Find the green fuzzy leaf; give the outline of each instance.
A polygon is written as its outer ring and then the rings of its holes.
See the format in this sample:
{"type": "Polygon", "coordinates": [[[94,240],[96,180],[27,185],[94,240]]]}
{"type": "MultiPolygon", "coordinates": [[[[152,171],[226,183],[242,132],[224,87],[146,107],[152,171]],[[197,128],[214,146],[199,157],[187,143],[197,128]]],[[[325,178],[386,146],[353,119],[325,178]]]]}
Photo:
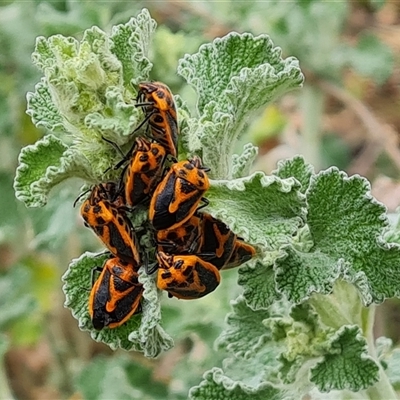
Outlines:
{"type": "Polygon", "coordinates": [[[217,345],[219,349],[225,349],[237,357],[246,357],[249,352],[254,353],[262,347],[264,340],[270,338],[270,333],[263,324],[264,320],[270,317],[269,312],[265,310],[255,311],[251,310],[246,304],[245,299],[241,296],[231,303],[233,310],[227,317],[227,323],[230,327],[224,331],[217,340],[217,345]]]}
{"type": "Polygon", "coordinates": [[[72,261],[62,278],[65,283],[63,289],[66,296],[65,306],[71,309],[73,315],[79,322],[80,330],[90,331],[93,340],[104,342],[113,349],[122,348],[126,350],[134,350],[143,352],[146,357],[156,357],[162,350],[167,350],[173,346],[173,341],[157,323],[161,320],[160,303],[158,296],[158,292],[155,286],[153,277],[147,275],[141,267],[139,274],[139,280],[144,286],[141,314],[132,316],[126,323],[116,328],[111,329],[105,328],[99,331],[94,330],[89,313],[88,304],[91,286],[91,276],[93,268],[102,266],[108,255],[97,256],[91,253],[85,253],[79,258],[72,261]]]}
{"type": "Polygon", "coordinates": [[[227,317],[227,322],[228,326],[217,339],[216,344],[219,350],[225,349],[231,356],[223,362],[225,375],[231,379],[239,381],[244,384],[255,389],[267,381],[271,382],[271,378],[278,383],[276,372],[279,366],[277,357],[284,349],[278,344],[271,346],[271,331],[265,326],[264,321],[270,317],[270,313],[264,310],[258,311],[252,311],[246,304],[245,299],[241,296],[231,303],[233,310],[227,317]]]}
{"type": "Polygon", "coordinates": [[[149,46],[156,27],[156,21],[152,19],[147,9],[143,9],[135,18],[131,18],[128,23],[115,26],[112,30],[111,37],[111,50],[121,62],[123,70],[123,80],[125,85],[131,84],[135,85],[142,81],[148,80],[149,73],[152,67],[152,63],[148,59],[149,46]]]}
{"type": "Polygon", "coordinates": [[[301,368],[305,366],[305,362],[304,357],[298,356],[292,359],[285,358],[283,354],[282,354],[277,358],[280,363],[279,372],[279,376],[282,381],[287,385],[296,383],[296,378],[300,373],[301,368]]]}
{"type": "Polygon", "coordinates": [[[299,303],[307,299],[314,293],[328,294],[332,291],[334,284],[339,277],[343,276],[358,287],[365,304],[382,301],[387,297],[397,296],[399,292],[397,283],[400,278],[400,254],[398,246],[383,241],[387,221],[384,216],[385,208],[371,197],[369,183],[364,179],[356,176],[351,178],[334,168],[312,176],[312,170],[301,157],[281,163],[275,174],[282,177],[292,176],[302,182],[302,192],[308,187],[306,194],[308,206],[307,231],[300,231],[293,242],[281,249],[282,253],[277,259],[275,265],[277,291],[283,293],[293,302],[299,303]]]}
{"type": "Polygon", "coordinates": [[[305,193],[309,186],[311,177],[314,175],[314,168],[309,164],[307,164],[302,156],[296,156],[291,159],[284,160],[278,161],[277,169],[271,173],[283,179],[287,179],[291,177],[296,178],[301,184],[301,192],[305,193]]]}
{"type": "Polygon", "coordinates": [[[264,251],[277,251],[282,244],[287,244],[291,238],[303,224],[305,217],[305,197],[299,192],[300,184],[291,178],[283,180],[274,176],[268,176],[261,172],[256,172],[250,176],[243,178],[228,181],[228,180],[211,181],[211,186],[207,194],[210,203],[207,209],[214,216],[221,219],[226,223],[240,236],[252,244],[262,246],[264,251]]]}
{"type": "MultiPolygon", "coordinates": [[[[37,39],[36,47],[32,57],[36,65],[43,70],[45,77],[42,81],[42,86],[46,85],[53,104],[47,113],[35,103],[29,103],[28,113],[35,116],[34,122],[49,125],[54,113],[54,108],[62,115],[64,129],[81,141],[99,139],[103,131],[97,132],[91,125],[86,123],[86,118],[90,119],[99,114],[105,118],[117,115],[121,118],[121,128],[117,131],[123,130],[125,135],[130,133],[137,121],[139,111],[133,105],[132,86],[124,87],[122,77],[123,72],[120,62],[110,51],[110,39],[97,26],[85,31],[81,42],[59,35],[53,36],[47,39],[42,37],[37,39]],[[123,108],[133,111],[128,115],[120,114],[123,108]],[[39,118],[44,118],[42,122],[39,118]],[[117,97],[117,101],[113,99],[117,97]]],[[[50,104],[48,96],[43,88],[39,87],[44,93],[46,104],[50,104]]],[[[116,141],[119,135],[115,134],[116,141]]],[[[28,94],[28,98],[33,96],[28,94]]]]}
{"type": "Polygon", "coordinates": [[[278,358],[279,352],[283,350],[280,345],[276,346],[271,343],[273,342],[268,341],[264,345],[254,349],[254,351],[248,352],[246,356],[232,356],[223,360],[223,368],[225,375],[234,381],[240,381],[241,383],[253,388],[256,388],[265,383],[268,382],[275,384],[280,384],[281,382],[278,377],[279,363],[278,358]]]}
{"type": "MultiPolygon", "coordinates": [[[[104,104],[108,113],[95,112],[87,115],[84,120],[85,126],[90,129],[92,129],[100,135],[113,140],[117,138],[116,142],[120,143],[124,141],[123,137],[130,134],[141,117],[141,111],[132,103],[127,104],[124,95],[125,90],[123,87],[111,86],[105,90],[104,97],[104,104]]],[[[85,139],[86,148],[90,146],[85,139]]],[[[85,154],[91,149],[85,148],[85,154]]]]}
{"type": "MultiPolygon", "coordinates": [[[[309,207],[308,216],[308,223],[311,235],[314,241],[313,255],[320,258],[322,253],[330,259],[329,264],[346,264],[345,277],[355,283],[367,280],[369,287],[369,297],[364,293],[363,299],[366,304],[373,302],[382,302],[385,298],[399,296],[400,292],[398,283],[400,279],[400,249],[398,245],[384,243],[381,237],[388,223],[385,214],[385,207],[379,203],[371,196],[369,183],[363,178],[356,176],[348,178],[346,174],[338,171],[335,167],[313,176],[307,195],[307,199],[309,207]]],[[[303,268],[303,275],[309,274],[307,268],[303,268]]],[[[310,263],[310,255],[302,257],[308,257],[307,263],[310,263]]],[[[307,280],[306,276],[297,279],[307,280]]],[[[329,260],[325,259],[325,267],[329,260]]],[[[297,272],[301,273],[300,266],[297,272]]],[[[308,284],[314,285],[313,281],[308,284]]],[[[322,269],[322,264],[318,267],[322,269]]]]}
{"type": "MultiPolygon", "coordinates": [[[[110,37],[96,26],[86,30],[81,41],[60,35],[56,35],[49,38],[38,37],[32,58],[35,65],[42,70],[44,77],[36,87],[35,93],[28,93],[28,112],[36,126],[43,126],[53,132],[62,132],[63,136],[69,135],[68,142],[73,144],[76,162],[80,165],[86,161],[89,173],[83,177],[90,181],[98,181],[104,178],[104,171],[115,163],[116,151],[101,138],[105,137],[121,146],[133,141],[131,134],[143,117],[141,109],[134,105],[138,90],[132,85],[143,80],[148,80],[149,71],[152,65],[147,56],[150,40],[155,28],[155,22],[151,19],[147,10],[143,10],[136,18],[132,18],[128,23],[114,27],[110,37]]],[[[115,170],[108,174],[116,179],[115,170]]],[[[79,173],[74,176],[82,177],[79,173]]]]}
{"type": "Polygon", "coordinates": [[[217,368],[213,368],[213,369],[205,373],[203,377],[204,379],[199,385],[191,389],[189,393],[189,399],[194,400],[221,400],[225,399],[234,400],[263,400],[267,399],[272,400],[276,400],[291,399],[292,397],[287,395],[285,391],[275,388],[269,384],[264,384],[255,389],[235,381],[227,377],[221,369],[217,368]]]}
{"type": "Polygon", "coordinates": [[[366,340],[362,335],[359,326],[343,326],[331,340],[331,349],[330,354],[325,355],[323,360],[311,369],[311,373],[310,380],[317,385],[318,389],[322,392],[327,392],[331,390],[345,390],[358,391],[369,387],[379,380],[379,367],[368,354],[366,340]]]}
{"type": "Polygon", "coordinates": [[[28,92],[27,97],[27,113],[31,118],[33,123],[38,127],[43,127],[48,130],[53,132],[64,128],[63,119],[53,101],[48,87],[45,78],[42,78],[40,82],[35,85],[35,93],[28,92]]]}
{"type": "MultiPolygon", "coordinates": [[[[210,203],[208,209],[212,214],[227,223],[233,231],[250,243],[259,246],[259,256],[263,259],[254,266],[241,268],[239,282],[245,289],[244,293],[249,306],[255,310],[265,308],[280,296],[274,289],[275,284],[270,265],[278,256],[280,247],[291,242],[295,234],[302,225],[305,218],[305,197],[299,192],[300,184],[292,178],[282,180],[274,176],[267,176],[261,172],[257,172],[248,177],[229,181],[213,181],[210,189],[207,193],[210,203]]],[[[253,261],[247,264],[253,266],[253,261]]]]}
{"type": "Polygon", "coordinates": [[[329,339],[334,332],[331,328],[327,328],[320,322],[319,317],[312,307],[306,304],[292,307],[288,316],[289,304],[285,301],[281,301],[284,306],[286,304],[287,310],[280,317],[278,313],[271,313],[271,317],[264,322],[267,328],[272,332],[273,338],[270,345],[275,346],[279,343],[281,347],[281,352],[278,356],[279,364],[279,378],[286,384],[292,384],[296,381],[303,386],[301,382],[302,378],[301,370],[307,365],[306,371],[313,365],[315,365],[315,358],[326,354],[330,349],[330,344],[329,339]]]}
{"type": "MultiPolygon", "coordinates": [[[[202,147],[202,155],[204,163],[212,168],[212,176],[216,178],[232,178],[232,172],[230,164],[235,144],[242,130],[247,118],[253,113],[284,92],[300,86],[304,80],[296,58],[281,59],[281,48],[274,48],[271,39],[266,35],[254,36],[248,33],[243,34],[231,33],[224,37],[216,39],[213,43],[202,45],[197,53],[193,55],[186,55],[180,62],[178,68],[178,74],[182,75],[195,89],[199,97],[198,108],[200,119],[191,126],[188,135],[190,141],[200,142],[202,147]]],[[[188,146],[194,149],[196,145],[188,146]]]]}
{"type": "Polygon", "coordinates": [[[242,154],[238,155],[234,154],[232,157],[232,172],[233,178],[240,178],[248,175],[250,171],[252,165],[258,154],[258,148],[251,143],[249,143],[244,146],[242,154]]]}
{"type": "Polygon", "coordinates": [[[142,321],[138,329],[130,333],[129,339],[134,345],[133,349],[143,352],[146,357],[154,358],[158,356],[162,351],[166,351],[173,347],[174,343],[172,338],[168,335],[160,325],[161,319],[161,291],[157,290],[155,282],[155,274],[152,276],[147,275],[142,269],[138,280],[143,284],[144,288],[142,308],[143,312],[142,321]]]}
{"type": "MultiPolygon", "coordinates": [[[[267,35],[262,35],[255,37],[249,33],[240,34],[232,32],[224,37],[215,39],[212,44],[205,44],[200,47],[199,52],[193,55],[187,55],[179,62],[178,73],[184,77],[196,90],[199,96],[198,107],[201,114],[210,101],[217,103],[227,94],[231,105],[236,105],[235,109],[247,100],[243,94],[238,97],[234,97],[240,81],[247,79],[245,73],[250,74],[260,66],[269,72],[271,81],[279,78],[284,81],[290,77],[290,85],[297,86],[302,83],[303,77],[298,67],[298,62],[293,57],[282,61],[281,54],[281,49],[274,47],[273,43],[267,35]],[[245,67],[247,72],[243,71],[245,67]]],[[[258,82],[262,88],[261,92],[267,97],[271,97],[271,93],[267,95],[267,87],[258,82]]],[[[226,100],[221,103],[221,108],[227,110],[228,106],[226,100]]],[[[257,103],[256,99],[251,100],[257,103]]]]}
{"type": "Polygon", "coordinates": [[[276,286],[280,293],[285,294],[288,299],[296,304],[308,299],[309,296],[314,293],[328,294],[332,291],[334,283],[340,275],[341,270],[340,265],[325,254],[318,251],[311,253],[305,253],[298,251],[291,246],[284,247],[285,254],[278,258],[275,263],[276,269],[276,286]]]}
{"type": "Polygon", "coordinates": [[[239,269],[238,284],[244,287],[243,295],[246,300],[247,305],[254,311],[265,309],[281,298],[281,294],[276,290],[275,273],[273,269],[273,263],[268,264],[257,261],[254,266],[248,263],[239,269]]]}
{"type": "Polygon", "coordinates": [[[52,187],[64,180],[73,176],[89,179],[90,175],[90,167],[86,159],[80,156],[75,152],[67,147],[63,142],[52,135],[47,135],[35,143],[22,149],[19,158],[19,165],[17,169],[14,184],[14,188],[17,199],[24,202],[27,207],[41,207],[45,205],[47,201],[47,197],[52,187]]]}
{"type": "Polygon", "coordinates": [[[190,147],[191,143],[190,144],[189,136],[190,126],[194,123],[196,119],[190,119],[190,110],[186,102],[178,95],[174,95],[174,98],[177,109],[178,115],[178,120],[180,133],[180,137],[178,143],[178,153],[181,159],[189,158],[191,152],[197,152],[200,148],[200,143],[194,145],[194,148],[190,147]],[[190,124],[188,121],[190,120],[190,124]]]}

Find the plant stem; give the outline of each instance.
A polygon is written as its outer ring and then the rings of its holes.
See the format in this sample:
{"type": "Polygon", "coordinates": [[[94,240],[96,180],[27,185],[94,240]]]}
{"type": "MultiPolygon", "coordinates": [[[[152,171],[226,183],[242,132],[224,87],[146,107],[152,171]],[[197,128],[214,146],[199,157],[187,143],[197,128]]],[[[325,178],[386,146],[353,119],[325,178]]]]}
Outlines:
{"type": "Polygon", "coordinates": [[[302,91],[301,105],[303,117],[302,140],[301,151],[307,161],[313,165],[317,171],[321,169],[322,165],[321,160],[321,136],[320,132],[321,128],[321,123],[324,106],[324,95],[322,91],[316,87],[311,85],[305,85],[302,91]]]}
{"type": "Polygon", "coordinates": [[[368,395],[371,400],[378,400],[383,399],[388,400],[392,400],[399,399],[389,380],[378,359],[376,352],[375,342],[373,333],[373,329],[375,317],[375,311],[376,307],[372,305],[367,308],[364,307],[362,311],[362,329],[367,340],[368,347],[368,351],[370,355],[375,361],[379,367],[379,371],[380,377],[379,381],[373,386],[367,389],[366,391],[368,395]]]}

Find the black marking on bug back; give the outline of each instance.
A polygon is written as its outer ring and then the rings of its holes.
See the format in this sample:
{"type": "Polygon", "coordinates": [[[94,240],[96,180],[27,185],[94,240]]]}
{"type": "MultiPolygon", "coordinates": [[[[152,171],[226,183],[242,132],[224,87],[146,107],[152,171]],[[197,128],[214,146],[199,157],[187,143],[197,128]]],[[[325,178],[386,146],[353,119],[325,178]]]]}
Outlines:
{"type": "Polygon", "coordinates": [[[148,171],[151,169],[151,165],[148,161],[147,163],[143,164],[141,170],[141,172],[145,174],[149,172],[148,171]]]}
{"type": "Polygon", "coordinates": [[[95,309],[93,312],[92,322],[93,326],[96,330],[100,330],[102,329],[109,324],[109,319],[107,314],[105,310],[101,310],[95,309]]]}
{"type": "Polygon", "coordinates": [[[167,122],[170,128],[170,132],[172,140],[173,145],[176,151],[178,144],[178,126],[176,118],[173,117],[170,112],[166,112],[167,122]]]}
{"type": "Polygon", "coordinates": [[[176,214],[175,218],[176,222],[179,222],[183,220],[189,216],[189,218],[194,214],[196,207],[193,207],[197,205],[201,198],[203,193],[198,191],[193,195],[193,196],[186,200],[187,201],[182,202],[180,206],[175,214],[176,214]]]}
{"type": "MultiPolygon", "coordinates": [[[[155,147],[152,147],[151,152],[154,156],[158,156],[160,151],[159,152],[159,148],[155,147]]],[[[159,160],[158,158],[157,160],[159,160]]]]}
{"type": "MultiPolygon", "coordinates": [[[[175,289],[188,288],[190,287],[190,282],[188,281],[182,281],[184,282],[180,282],[175,285],[174,286],[175,289]]],[[[193,283],[193,278],[192,281],[193,283]]]]}
{"type": "Polygon", "coordinates": [[[169,295],[174,296],[178,298],[189,299],[195,299],[203,297],[205,295],[200,292],[196,290],[190,289],[178,288],[178,290],[168,290],[169,295]]]}
{"type": "Polygon", "coordinates": [[[127,203],[131,207],[136,205],[142,201],[146,196],[144,192],[147,187],[145,183],[141,178],[140,174],[135,174],[133,181],[133,182],[134,183],[129,186],[133,189],[131,190],[127,191],[127,185],[125,186],[127,203]]]}
{"type": "Polygon", "coordinates": [[[239,246],[237,249],[237,256],[239,260],[243,263],[251,259],[253,255],[253,254],[248,252],[245,247],[239,246]]]}
{"type": "Polygon", "coordinates": [[[139,161],[142,162],[147,162],[149,158],[149,155],[146,153],[142,153],[139,158],[139,161]]]}
{"type": "Polygon", "coordinates": [[[215,257],[211,258],[207,257],[206,261],[211,263],[218,269],[220,269],[226,264],[230,261],[232,254],[234,250],[236,240],[236,236],[224,222],[220,220],[209,215],[209,217],[203,219],[204,227],[204,235],[203,237],[204,241],[199,253],[205,253],[209,254],[217,252],[215,251],[220,247],[220,243],[214,229],[215,225],[223,238],[224,237],[228,236],[228,238],[224,243],[223,249],[223,253],[221,257],[218,257],[215,253],[215,257]]]}
{"type": "Polygon", "coordinates": [[[176,280],[174,279],[170,281],[167,285],[168,290],[170,290],[170,288],[175,288],[179,286],[181,284],[176,280]]]}
{"type": "Polygon", "coordinates": [[[184,179],[179,177],[179,181],[181,192],[185,194],[189,194],[198,190],[193,184],[188,181],[184,179]]]}
{"type": "Polygon", "coordinates": [[[169,231],[167,235],[167,239],[173,242],[177,240],[178,240],[179,237],[178,236],[176,231],[169,231]]]}
{"type": "Polygon", "coordinates": [[[169,213],[168,208],[173,199],[175,188],[176,176],[172,173],[168,178],[163,190],[157,195],[156,200],[154,207],[154,217],[152,223],[156,230],[161,230],[166,229],[175,224],[175,216],[173,213],[169,213]]]}
{"type": "MultiPolygon", "coordinates": [[[[102,208],[100,204],[95,204],[93,207],[93,213],[97,214],[101,212],[102,210],[102,208]]],[[[89,211],[89,210],[90,209],[86,210],[89,211]]]]}
{"type": "Polygon", "coordinates": [[[114,282],[114,288],[119,292],[124,292],[128,290],[133,286],[132,282],[128,282],[120,278],[119,276],[115,275],[113,280],[114,282]]]}
{"type": "Polygon", "coordinates": [[[173,264],[173,268],[176,270],[180,270],[184,264],[184,261],[182,260],[177,260],[179,261],[175,261],[173,264]]]}
{"type": "Polygon", "coordinates": [[[102,216],[100,215],[96,215],[95,220],[96,218],[96,225],[105,225],[106,223],[106,222],[102,216]]]}
{"type": "Polygon", "coordinates": [[[182,273],[182,275],[186,277],[187,279],[187,280],[191,277],[192,279],[190,279],[190,283],[192,283],[193,282],[193,266],[189,267],[187,267],[182,273]]]}
{"type": "Polygon", "coordinates": [[[156,92],[156,96],[160,99],[164,99],[165,97],[165,93],[164,89],[157,89],[156,92]]]}
{"type": "Polygon", "coordinates": [[[171,277],[172,275],[170,271],[168,270],[166,270],[162,272],[161,277],[163,279],[167,279],[171,277]]]}
{"type": "MultiPolygon", "coordinates": [[[[154,115],[154,122],[157,124],[162,124],[164,123],[164,119],[162,115],[158,113],[157,113],[155,114],[154,115]]],[[[157,125],[158,128],[164,130],[162,127],[160,127],[157,125]]]]}
{"type": "Polygon", "coordinates": [[[219,274],[217,270],[213,270],[204,266],[201,262],[197,262],[195,268],[197,272],[199,280],[206,288],[204,295],[214,291],[219,284],[219,274]]]}
{"type": "Polygon", "coordinates": [[[161,144],[165,136],[165,130],[161,124],[161,126],[157,125],[152,121],[150,119],[149,124],[150,128],[151,126],[151,131],[150,136],[154,139],[161,144]]]}
{"type": "Polygon", "coordinates": [[[138,297],[141,297],[141,293],[143,288],[142,285],[133,285],[132,290],[128,293],[116,303],[116,307],[112,313],[113,322],[118,322],[124,319],[132,310],[132,308],[138,300],[138,297]]]}
{"type": "Polygon", "coordinates": [[[119,276],[118,275],[122,274],[123,270],[123,267],[117,264],[113,265],[113,266],[111,270],[111,274],[119,276]]]}
{"type": "Polygon", "coordinates": [[[128,262],[137,263],[131,250],[130,243],[126,243],[120,233],[119,229],[112,222],[106,226],[108,226],[110,235],[109,239],[110,245],[116,251],[114,255],[120,258],[124,261],[128,262]]]}
{"type": "Polygon", "coordinates": [[[195,167],[192,162],[188,161],[183,165],[183,169],[184,168],[188,170],[193,170],[195,167]]]}
{"type": "Polygon", "coordinates": [[[102,276],[102,279],[98,288],[94,295],[93,308],[93,312],[92,321],[93,325],[96,330],[100,330],[107,326],[109,322],[107,316],[105,309],[106,304],[109,299],[110,291],[109,293],[110,277],[110,273],[107,269],[102,276]]]}
{"type": "Polygon", "coordinates": [[[101,281],[95,293],[94,298],[94,309],[99,309],[105,306],[106,302],[108,301],[110,297],[109,298],[110,292],[109,294],[110,277],[111,275],[109,270],[108,269],[104,272],[105,273],[98,278],[102,280],[101,281]]]}
{"type": "Polygon", "coordinates": [[[173,152],[170,150],[171,144],[166,135],[164,131],[161,136],[159,136],[156,138],[157,142],[165,148],[168,155],[169,154],[173,152]]]}
{"type": "Polygon", "coordinates": [[[106,225],[102,224],[98,225],[97,225],[93,227],[93,229],[98,236],[103,237],[104,233],[104,228],[105,230],[106,225]]]}
{"type": "Polygon", "coordinates": [[[117,216],[117,220],[119,225],[125,227],[125,230],[127,230],[126,227],[126,218],[123,217],[122,214],[119,213],[117,216]]]}
{"type": "Polygon", "coordinates": [[[253,253],[249,252],[246,247],[245,247],[241,245],[242,241],[238,240],[237,239],[236,244],[234,250],[227,264],[227,268],[232,268],[240,265],[248,261],[253,257],[253,253]]]}

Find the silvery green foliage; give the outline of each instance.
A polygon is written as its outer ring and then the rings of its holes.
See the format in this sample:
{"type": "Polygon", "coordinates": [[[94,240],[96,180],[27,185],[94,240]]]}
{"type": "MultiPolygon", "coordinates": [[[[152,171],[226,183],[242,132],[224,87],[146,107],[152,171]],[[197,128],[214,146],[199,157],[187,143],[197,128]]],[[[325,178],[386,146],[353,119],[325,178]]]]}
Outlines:
{"type": "Polygon", "coordinates": [[[27,111],[35,125],[43,127],[52,134],[45,137],[32,146],[29,146],[21,151],[15,182],[16,197],[30,207],[45,206],[50,189],[62,181],[70,177],[80,177],[92,183],[104,180],[104,172],[116,158],[116,154],[102,138],[103,136],[121,145],[125,144],[141,117],[134,101],[137,93],[135,86],[138,82],[147,80],[152,64],[148,58],[149,44],[155,28],[155,22],[150,16],[147,10],[143,10],[136,18],[132,18],[128,23],[114,26],[110,36],[96,27],[86,30],[80,42],[74,38],[57,35],[48,38],[38,37],[32,58],[33,62],[43,73],[43,79],[36,85],[35,92],[27,94],[28,107],[27,111]]]}
{"type": "MultiPolygon", "coordinates": [[[[397,297],[400,268],[400,246],[394,243],[387,243],[383,237],[394,237],[386,232],[388,224],[384,207],[371,196],[369,182],[358,176],[350,177],[334,168],[316,173],[300,156],[280,163],[273,175],[284,182],[292,178],[297,184],[296,190],[303,207],[292,208],[294,219],[296,214],[300,222],[295,234],[284,234],[286,242],[274,240],[279,231],[270,223],[264,224],[269,242],[264,242],[264,249],[269,245],[269,257],[260,258],[239,269],[239,282],[244,288],[243,296],[232,303],[233,309],[227,320],[227,328],[218,339],[218,347],[228,352],[223,371],[219,371],[218,380],[210,373],[205,374],[206,380],[193,392],[200,400],[202,385],[216,385],[225,379],[234,379],[244,385],[250,385],[253,395],[264,390],[263,385],[267,383],[281,387],[290,398],[299,398],[299,393],[307,394],[314,389],[319,393],[337,390],[335,398],[346,398],[346,393],[363,391],[366,399],[373,391],[381,393],[382,398],[394,398],[394,394],[372,343],[373,302],[378,304],[388,297],[397,297]],[[264,369],[268,365],[272,371],[264,369]]],[[[254,198],[251,204],[255,204],[244,218],[250,239],[257,231],[251,223],[263,214],[267,221],[269,212],[280,218],[272,206],[265,207],[262,198],[254,198]]],[[[393,383],[397,383],[397,352],[388,355],[389,374],[393,383]]],[[[239,198],[237,206],[230,202],[234,215],[243,213],[239,198]]],[[[284,206],[273,193],[268,202],[284,206]]],[[[247,190],[245,195],[252,196],[252,190],[247,190]]]]}
{"type": "MultiPolygon", "coordinates": [[[[204,381],[190,391],[190,399],[299,399],[303,394],[336,390],[357,392],[373,390],[388,398],[393,395],[391,386],[385,385],[384,371],[371,342],[374,304],[399,295],[400,267],[400,246],[389,239],[397,236],[388,232],[385,208],[371,196],[369,183],[360,176],[349,177],[334,167],[318,173],[299,156],[282,162],[270,177],[262,172],[248,173],[258,150],[251,144],[245,145],[241,154],[232,153],[237,140],[245,130],[247,120],[257,110],[285,91],[301,86],[303,78],[296,58],[281,59],[281,49],[275,47],[268,36],[232,33],[209,44],[202,45],[196,54],[186,56],[179,62],[178,71],[195,90],[198,96],[197,110],[193,114],[182,97],[176,96],[181,129],[179,147],[180,158],[199,153],[212,172],[208,211],[225,222],[242,238],[255,246],[258,255],[237,271],[243,294],[233,302],[226,326],[217,343],[219,350],[227,353],[221,367],[205,372],[204,381]]],[[[94,27],[84,33],[82,41],[58,36],[38,39],[33,59],[44,75],[33,93],[28,95],[28,112],[36,125],[44,127],[52,133],[22,150],[15,183],[16,195],[28,206],[43,206],[52,187],[70,177],[80,177],[90,184],[118,176],[104,176],[103,171],[115,163],[115,151],[101,139],[102,135],[123,146],[132,140],[129,135],[143,118],[135,103],[137,83],[147,79],[152,65],[148,55],[155,23],[144,9],[139,15],[123,25],[116,26],[109,35],[94,27]]],[[[81,329],[88,330],[94,339],[106,343],[112,348],[141,351],[148,357],[154,357],[173,346],[173,340],[161,325],[161,294],[156,288],[153,276],[148,276],[140,269],[140,281],[145,287],[141,314],[134,316],[121,327],[94,332],[88,311],[91,269],[102,265],[106,257],[86,253],[72,262],[63,277],[67,305],[78,320],[81,329]]],[[[139,217],[132,222],[138,227],[143,221],[139,217]]],[[[395,366],[390,376],[396,376],[395,366]]]]}
{"type": "Polygon", "coordinates": [[[286,59],[281,59],[281,49],[274,46],[270,38],[266,34],[255,37],[250,34],[231,33],[223,38],[216,39],[213,43],[202,45],[197,53],[193,55],[187,55],[179,62],[178,73],[184,77],[188,83],[194,87],[198,95],[197,116],[188,121],[188,134],[189,150],[194,151],[201,151],[204,163],[212,167],[212,176],[219,179],[226,178],[231,179],[233,175],[232,157],[235,143],[242,133],[246,122],[252,115],[256,111],[279,95],[289,90],[300,86],[303,80],[303,76],[299,68],[298,61],[293,56],[286,59]]]}

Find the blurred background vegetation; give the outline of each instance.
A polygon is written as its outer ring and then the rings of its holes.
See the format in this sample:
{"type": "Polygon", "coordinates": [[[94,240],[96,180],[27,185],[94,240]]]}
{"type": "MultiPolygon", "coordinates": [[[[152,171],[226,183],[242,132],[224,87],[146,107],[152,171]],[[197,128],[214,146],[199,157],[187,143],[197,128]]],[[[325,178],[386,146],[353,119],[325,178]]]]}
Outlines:
{"type": "MultiPolygon", "coordinates": [[[[284,56],[297,56],[306,78],[304,88],[281,99],[260,112],[259,118],[251,122],[243,143],[251,141],[261,147],[255,167],[269,173],[279,160],[301,153],[319,170],[334,164],[351,174],[358,173],[367,177],[372,183],[373,194],[393,213],[400,202],[400,2],[358,0],[349,2],[301,1],[245,1],[204,2],[188,1],[49,1],[28,1],[2,2],[0,6],[0,316],[0,399],[116,399],[127,398],[150,399],[186,399],[188,388],[199,383],[203,372],[222,361],[223,355],[213,351],[213,343],[223,326],[230,301],[241,292],[236,283],[236,271],[225,271],[221,287],[207,298],[190,302],[165,299],[163,306],[163,324],[175,340],[175,348],[155,360],[144,359],[139,353],[112,352],[107,346],[94,342],[88,333],[80,331],[69,310],[64,309],[61,277],[70,261],[87,250],[96,251],[102,247],[92,233],[84,227],[77,210],[72,207],[82,182],[69,181],[52,192],[49,204],[44,209],[27,209],[15,199],[12,185],[20,149],[46,134],[34,127],[26,113],[26,93],[33,90],[40,77],[30,59],[36,36],[59,34],[81,37],[84,30],[94,25],[109,32],[112,25],[125,22],[145,6],[159,24],[151,56],[154,65],[151,78],[167,83],[174,93],[180,93],[194,108],[196,101],[192,92],[175,73],[178,59],[186,53],[196,52],[200,44],[233,31],[269,34],[276,45],[282,47],[284,56]]],[[[399,343],[399,301],[390,301],[379,307],[375,335],[387,335],[399,343]]]]}

